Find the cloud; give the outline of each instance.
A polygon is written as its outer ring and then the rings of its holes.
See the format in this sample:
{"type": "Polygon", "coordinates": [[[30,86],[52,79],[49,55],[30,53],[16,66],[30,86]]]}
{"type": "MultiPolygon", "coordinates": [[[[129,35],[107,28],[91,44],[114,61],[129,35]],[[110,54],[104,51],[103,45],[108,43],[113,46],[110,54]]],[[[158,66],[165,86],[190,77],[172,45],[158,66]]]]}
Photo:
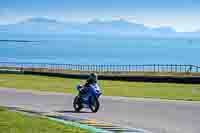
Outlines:
{"type": "Polygon", "coordinates": [[[121,18],[132,22],[141,23],[152,26],[156,27],[163,26],[172,26],[179,31],[183,31],[199,29],[200,25],[200,17],[198,13],[200,10],[200,2],[197,0],[169,0],[165,1],[157,0],[142,0],[138,1],[130,0],[123,1],[123,0],[83,0],[58,0],[60,1],[52,0],[0,0],[0,24],[13,23],[31,17],[46,17],[64,21],[79,21],[84,22],[93,19],[108,20],[113,19],[117,19],[121,18]]]}

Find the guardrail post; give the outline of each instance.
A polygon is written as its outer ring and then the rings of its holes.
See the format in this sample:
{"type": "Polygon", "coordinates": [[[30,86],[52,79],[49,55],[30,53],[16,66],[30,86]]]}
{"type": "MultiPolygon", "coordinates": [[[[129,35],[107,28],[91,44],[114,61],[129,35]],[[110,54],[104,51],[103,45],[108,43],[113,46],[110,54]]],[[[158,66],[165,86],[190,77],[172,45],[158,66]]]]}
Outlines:
{"type": "Polygon", "coordinates": [[[175,72],[177,72],[177,63],[175,66],[175,72]]]}
{"type": "Polygon", "coordinates": [[[20,72],[21,71],[22,73],[23,69],[23,64],[21,64],[20,72]]]}
{"type": "Polygon", "coordinates": [[[95,71],[95,65],[91,66],[93,67],[92,70],[93,71],[95,71]]]}
{"type": "Polygon", "coordinates": [[[184,65],[185,69],[185,72],[187,72],[187,67],[188,66],[184,65]]]}
{"type": "Polygon", "coordinates": [[[193,67],[194,66],[190,65],[190,72],[192,72],[193,67]]]}
{"type": "Polygon", "coordinates": [[[93,65],[90,65],[90,71],[93,71],[93,65]]]}
{"type": "Polygon", "coordinates": [[[196,66],[196,72],[200,72],[198,70],[199,67],[196,66]]]}
{"type": "Polygon", "coordinates": [[[95,65],[95,72],[98,72],[98,65],[95,65]]]}
{"type": "Polygon", "coordinates": [[[173,72],[173,65],[171,63],[171,72],[173,72]]]}

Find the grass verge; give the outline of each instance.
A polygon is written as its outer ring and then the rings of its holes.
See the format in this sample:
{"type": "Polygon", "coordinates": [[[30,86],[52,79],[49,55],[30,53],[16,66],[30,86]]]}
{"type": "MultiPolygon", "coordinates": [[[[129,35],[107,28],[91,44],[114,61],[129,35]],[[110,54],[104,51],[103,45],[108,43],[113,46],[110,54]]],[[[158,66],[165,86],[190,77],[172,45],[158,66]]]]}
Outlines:
{"type": "Polygon", "coordinates": [[[45,118],[38,117],[34,116],[29,116],[16,112],[12,112],[7,110],[7,109],[0,107],[0,132],[3,133],[89,133],[91,132],[82,129],[71,126],[65,125],[64,124],[52,121],[45,118]]]}
{"type": "MultiPolygon", "coordinates": [[[[179,100],[187,100],[200,101],[200,85],[185,84],[163,83],[150,83],[136,82],[116,81],[112,81],[100,80],[99,83],[102,89],[103,93],[103,95],[112,96],[138,97],[147,98],[158,98],[162,99],[179,100]]],[[[75,79],[61,78],[53,77],[41,76],[27,75],[5,74],[0,74],[0,87],[14,88],[19,89],[26,89],[42,91],[58,92],[71,93],[75,94],[76,92],[75,87],[77,84],[84,83],[84,81],[83,80],[75,79]]]]}

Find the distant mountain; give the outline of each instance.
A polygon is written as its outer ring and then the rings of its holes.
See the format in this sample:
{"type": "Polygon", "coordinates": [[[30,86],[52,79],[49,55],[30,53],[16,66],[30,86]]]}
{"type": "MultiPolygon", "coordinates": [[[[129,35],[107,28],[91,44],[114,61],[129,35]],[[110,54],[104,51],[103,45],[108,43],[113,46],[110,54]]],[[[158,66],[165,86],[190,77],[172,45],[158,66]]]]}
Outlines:
{"type": "Polygon", "coordinates": [[[144,26],[143,24],[139,24],[131,23],[121,19],[122,20],[105,21],[107,22],[97,21],[92,21],[85,25],[85,27],[89,30],[91,31],[89,32],[99,33],[103,33],[101,32],[105,33],[120,34],[141,34],[141,32],[145,32],[150,30],[149,28],[144,26]]]}
{"type": "Polygon", "coordinates": [[[139,36],[162,37],[192,36],[196,36],[200,35],[196,33],[180,33],[176,32],[173,28],[169,27],[164,27],[154,28],[146,26],[143,24],[132,23],[122,19],[118,20],[106,21],[94,20],[87,23],[72,23],[60,22],[56,20],[52,19],[42,18],[30,18],[28,20],[14,24],[0,26],[0,32],[15,33],[37,34],[73,34],[100,35],[131,36],[139,36]]]}
{"type": "Polygon", "coordinates": [[[16,24],[12,24],[1,26],[0,27],[0,31],[4,31],[18,33],[36,34],[45,34],[60,33],[62,34],[67,32],[70,31],[72,32],[74,29],[74,25],[76,24],[66,23],[60,22],[56,20],[44,18],[32,18],[25,21],[21,22],[20,22],[16,24]]]}
{"type": "Polygon", "coordinates": [[[175,33],[176,32],[173,28],[169,27],[158,27],[160,28],[156,28],[152,29],[156,32],[165,33],[175,33]]]}
{"type": "Polygon", "coordinates": [[[176,34],[176,32],[173,28],[169,27],[165,27],[153,28],[146,26],[143,24],[132,23],[122,19],[118,20],[108,21],[105,21],[105,22],[97,20],[91,21],[87,23],[84,27],[85,27],[85,30],[83,31],[90,31],[90,33],[95,33],[99,34],[100,33],[116,35],[120,35],[137,36],[159,36],[157,37],[163,36],[167,36],[176,34]]]}
{"type": "Polygon", "coordinates": [[[57,21],[57,20],[45,18],[41,18],[37,17],[39,18],[31,18],[26,21],[22,22],[23,23],[61,23],[57,21]]]}
{"type": "Polygon", "coordinates": [[[23,23],[42,23],[57,24],[65,24],[65,25],[69,24],[76,25],[80,23],[76,22],[78,23],[74,22],[68,22],[60,21],[53,19],[51,19],[43,17],[37,17],[33,18],[30,18],[26,20],[22,21],[16,24],[23,23]]]}

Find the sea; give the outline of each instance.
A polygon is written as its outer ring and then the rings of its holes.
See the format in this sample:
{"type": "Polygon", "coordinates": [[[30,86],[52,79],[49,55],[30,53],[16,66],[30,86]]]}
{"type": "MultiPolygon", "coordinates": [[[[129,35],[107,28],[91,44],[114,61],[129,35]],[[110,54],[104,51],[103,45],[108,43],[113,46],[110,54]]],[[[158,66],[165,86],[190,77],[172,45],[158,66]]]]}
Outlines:
{"type": "Polygon", "coordinates": [[[116,65],[141,64],[189,64],[200,65],[200,39],[196,38],[195,39],[175,38],[162,38],[120,37],[97,36],[83,35],[18,35],[0,35],[0,62],[42,63],[74,64],[112,64],[116,65]]]}

